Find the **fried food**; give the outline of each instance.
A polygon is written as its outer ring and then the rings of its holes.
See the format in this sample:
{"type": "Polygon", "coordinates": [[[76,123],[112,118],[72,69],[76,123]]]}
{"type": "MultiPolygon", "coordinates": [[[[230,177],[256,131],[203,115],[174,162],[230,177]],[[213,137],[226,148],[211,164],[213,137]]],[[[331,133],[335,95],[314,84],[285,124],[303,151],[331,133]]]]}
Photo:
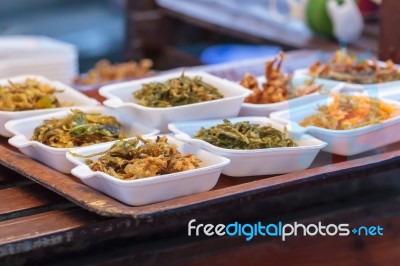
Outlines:
{"type": "Polygon", "coordinates": [[[21,111],[41,109],[61,107],[60,103],[54,94],[58,92],[55,88],[48,84],[41,83],[34,79],[28,78],[22,83],[15,83],[8,81],[9,85],[0,85],[0,111],[21,111]]]}
{"type": "Polygon", "coordinates": [[[218,147],[229,149],[243,150],[258,149],[281,147],[292,147],[297,145],[292,139],[287,136],[287,132],[282,132],[270,126],[261,126],[258,124],[251,124],[247,121],[232,124],[228,119],[224,119],[224,124],[219,124],[208,129],[202,128],[194,135],[194,138],[200,139],[218,147]]]}
{"type": "Polygon", "coordinates": [[[309,67],[309,74],[315,77],[360,84],[372,84],[400,80],[400,71],[391,60],[387,60],[385,66],[379,66],[376,59],[359,59],[356,55],[348,53],[346,49],[343,49],[336,52],[330,60],[326,64],[318,61],[309,67]]]}
{"type": "Polygon", "coordinates": [[[195,169],[200,167],[202,161],[194,155],[190,153],[184,155],[179,152],[176,145],[168,143],[168,138],[165,136],[157,137],[155,141],[142,139],[140,136],[129,140],[121,140],[112,145],[109,150],[100,153],[79,157],[89,158],[100,155],[95,161],[89,160],[85,161],[93,171],[100,171],[122,180],[130,180],[150,177],[159,175],[163,175],[195,169]],[[140,140],[143,144],[139,145],[140,140]]]}
{"type": "Polygon", "coordinates": [[[299,124],[302,126],[314,126],[336,130],[344,130],[353,129],[375,124],[378,124],[388,119],[400,114],[400,110],[394,106],[387,103],[383,102],[378,99],[366,96],[339,94],[333,94],[333,102],[329,105],[319,106],[316,114],[307,117],[299,124]]]}
{"type": "Polygon", "coordinates": [[[315,84],[313,80],[307,81],[303,86],[294,86],[292,82],[293,76],[282,73],[280,69],[283,61],[285,60],[285,54],[281,51],[279,55],[272,60],[266,63],[265,73],[266,81],[261,85],[262,89],[260,88],[257,80],[255,77],[248,73],[244,75],[240,83],[244,87],[250,89],[253,93],[244,100],[248,103],[263,104],[280,102],[314,93],[322,89],[322,85],[315,84]]]}
{"type": "Polygon", "coordinates": [[[88,85],[94,85],[117,80],[132,79],[144,77],[152,73],[151,69],[153,65],[152,60],[148,59],[143,59],[138,62],[132,61],[124,63],[116,64],[112,64],[107,60],[103,59],[96,64],[94,68],[90,70],[85,76],[80,76],[75,79],[75,84],[88,85]]]}
{"type": "Polygon", "coordinates": [[[31,139],[38,141],[46,145],[57,148],[67,148],[84,146],[99,143],[121,139],[127,136],[121,132],[121,126],[115,117],[102,115],[98,113],[85,113],[79,110],[71,110],[72,113],[63,118],[54,118],[46,120],[39,126],[35,128],[34,133],[31,139]]]}
{"type": "Polygon", "coordinates": [[[217,88],[202,81],[201,77],[194,77],[193,79],[186,76],[182,73],[181,77],[170,79],[163,83],[157,82],[149,83],[143,85],[143,88],[133,93],[134,97],[139,101],[138,103],[144,106],[153,107],[160,107],[158,108],[178,106],[214,100],[223,98],[223,95],[219,92],[217,88]]]}

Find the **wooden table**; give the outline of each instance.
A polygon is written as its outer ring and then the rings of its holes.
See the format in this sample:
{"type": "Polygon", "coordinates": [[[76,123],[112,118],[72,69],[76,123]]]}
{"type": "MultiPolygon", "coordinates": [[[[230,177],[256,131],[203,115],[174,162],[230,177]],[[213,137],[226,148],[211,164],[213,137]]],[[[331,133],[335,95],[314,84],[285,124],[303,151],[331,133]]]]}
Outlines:
{"type": "Polygon", "coordinates": [[[195,209],[182,211],[177,215],[160,213],[156,219],[112,218],[100,216],[85,210],[39,185],[0,165],[0,195],[2,202],[0,209],[0,262],[16,264],[39,262],[49,262],[70,265],[76,263],[145,263],[152,264],[163,263],[172,264],[179,263],[200,265],[215,263],[222,265],[238,262],[257,263],[268,261],[272,263],[303,265],[318,265],[323,262],[327,265],[396,265],[400,258],[399,248],[400,242],[400,202],[399,159],[391,163],[372,168],[362,169],[341,174],[340,181],[321,183],[317,186],[292,188],[292,192],[280,187],[265,195],[259,194],[228,203],[223,207],[200,206],[195,209]],[[384,237],[293,237],[284,242],[275,238],[259,237],[247,243],[243,237],[187,237],[187,222],[194,218],[203,223],[227,223],[236,221],[253,223],[259,221],[265,222],[278,221],[310,223],[348,223],[352,226],[371,225],[381,225],[384,229],[384,237]]]}
{"type": "MultiPolygon", "coordinates": [[[[346,157],[334,157],[328,171],[324,172],[317,168],[308,171],[309,178],[303,178],[301,173],[272,177],[255,177],[236,179],[223,177],[214,191],[212,201],[201,202],[202,194],[176,201],[174,210],[166,208],[168,203],[155,205],[150,215],[107,217],[90,212],[28,179],[37,174],[49,175],[53,173],[50,169],[31,161],[7,145],[7,139],[0,138],[0,161],[4,163],[10,158],[28,163],[14,171],[0,165],[0,263],[16,264],[53,263],[69,265],[74,264],[103,263],[107,265],[119,263],[156,264],[190,264],[201,265],[213,263],[219,265],[239,263],[261,264],[267,261],[273,264],[318,265],[322,263],[329,265],[395,265],[400,259],[400,178],[400,143],[390,146],[384,154],[347,161],[346,157]],[[197,219],[198,223],[230,223],[235,221],[246,223],[283,221],[309,223],[348,223],[353,227],[364,225],[379,225],[384,228],[384,237],[359,237],[354,235],[346,237],[293,237],[284,242],[277,238],[258,237],[247,243],[243,237],[187,237],[187,224],[192,219],[197,219]],[[16,172],[26,168],[28,164],[36,167],[24,172],[24,176],[16,172]],[[193,204],[192,199],[197,199],[199,203],[193,204]]],[[[235,78],[242,71],[264,65],[260,62],[238,64],[238,72],[211,66],[208,71],[235,78]]],[[[301,67],[300,60],[304,60],[310,52],[300,51],[288,55],[288,67],[301,67]]],[[[99,97],[93,90],[90,95],[99,97]]]]}

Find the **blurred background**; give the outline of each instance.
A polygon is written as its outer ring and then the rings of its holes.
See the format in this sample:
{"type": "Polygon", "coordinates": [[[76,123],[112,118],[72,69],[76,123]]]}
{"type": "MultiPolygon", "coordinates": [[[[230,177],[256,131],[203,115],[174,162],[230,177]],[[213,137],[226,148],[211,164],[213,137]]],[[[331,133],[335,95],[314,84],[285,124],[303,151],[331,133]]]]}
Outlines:
{"type": "MultiPolygon", "coordinates": [[[[312,9],[301,7],[302,0],[251,0],[247,1],[231,0],[195,0],[191,1],[177,0],[93,0],[70,1],[66,0],[38,0],[34,1],[18,0],[0,0],[0,35],[44,35],[75,45],[79,53],[79,71],[86,72],[100,59],[106,58],[113,62],[120,62],[132,59],[149,58],[154,59],[156,69],[167,69],[182,66],[191,66],[203,64],[212,64],[254,58],[276,54],[280,49],[287,50],[299,48],[328,49],[335,50],[339,43],[332,35],[331,23],[326,17],[326,11],[318,13],[316,6],[312,9]],[[325,27],[313,28],[307,14],[319,14],[317,18],[321,25],[326,23],[325,27]],[[305,17],[296,17],[303,8],[305,17]],[[292,1],[300,4],[291,9],[292,1]]],[[[357,3],[365,20],[362,35],[352,42],[352,49],[377,51],[378,19],[378,6],[370,0],[358,0],[357,3]]]]}
{"type": "Polygon", "coordinates": [[[78,1],[58,0],[37,0],[33,1],[21,0],[0,0],[0,35],[42,35],[47,36],[76,45],[79,52],[79,59],[80,71],[85,72],[90,68],[99,60],[103,58],[108,58],[112,61],[120,61],[124,60],[123,54],[124,46],[124,1],[116,0],[82,0],[78,1]]]}

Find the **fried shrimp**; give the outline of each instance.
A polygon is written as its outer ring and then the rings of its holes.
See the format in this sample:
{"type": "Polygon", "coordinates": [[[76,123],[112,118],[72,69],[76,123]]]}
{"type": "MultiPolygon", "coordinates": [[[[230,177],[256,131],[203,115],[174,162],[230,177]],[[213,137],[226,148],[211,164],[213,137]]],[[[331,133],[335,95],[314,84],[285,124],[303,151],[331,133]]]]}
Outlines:
{"type": "Polygon", "coordinates": [[[245,99],[245,102],[256,104],[263,104],[280,102],[310,94],[320,91],[322,89],[322,85],[315,84],[313,80],[306,81],[304,85],[298,86],[294,86],[292,82],[292,76],[281,72],[281,68],[282,64],[285,59],[285,54],[281,51],[273,60],[266,62],[265,73],[266,82],[262,83],[260,87],[256,78],[248,73],[244,75],[240,83],[243,87],[250,89],[253,93],[245,99]]]}

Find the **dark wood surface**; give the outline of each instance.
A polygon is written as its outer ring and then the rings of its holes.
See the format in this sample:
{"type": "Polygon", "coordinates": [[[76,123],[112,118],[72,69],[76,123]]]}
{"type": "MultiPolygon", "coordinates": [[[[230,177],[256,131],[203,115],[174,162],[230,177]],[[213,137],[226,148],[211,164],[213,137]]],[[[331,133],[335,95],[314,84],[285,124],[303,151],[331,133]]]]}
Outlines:
{"type": "MultiPolygon", "coordinates": [[[[124,205],[85,186],[72,176],[61,174],[23,155],[6,144],[6,139],[0,138],[0,263],[9,264],[55,263],[68,265],[75,264],[121,264],[125,263],[154,264],[225,264],[246,263],[259,264],[267,260],[271,264],[318,265],[323,262],[328,265],[391,265],[400,259],[399,247],[400,191],[400,144],[391,145],[380,150],[354,158],[348,158],[321,153],[314,168],[302,172],[272,177],[222,178],[213,191],[160,203],[135,208],[124,205]],[[187,237],[187,224],[192,218],[202,223],[227,223],[235,221],[244,222],[301,221],[305,223],[330,222],[358,225],[380,225],[384,227],[384,237],[294,237],[285,242],[273,238],[259,237],[247,243],[243,237],[187,237]],[[86,210],[80,206],[99,212],[99,214],[86,210]],[[74,198],[70,196],[72,190],[75,194],[74,198]],[[102,215],[119,216],[108,217],[102,215]]],[[[220,67],[207,69],[231,77],[236,77],[252,64],[244,63],[234,71],[220,67]]],[[[308,51],[289,54],[287,68],[297,67],[301,58],[307,58],[308,51]]],[[[92,91],[89,95],[97,98],[97,93],[92,91]]],[[[256,65],[263,66],[262,62],[255,62],[256,65]]]]}
{"type": "Polygon", "coordinates": [[[341,179],[329,180],[316,186],[297,187],[289,191],[281,189],[264,197],[248,197],[216,209],[204,205],[194,210],[188,210],[178,215],[166,213],[147,219],[138,219],[126,217],[110,218],[97,215],[82,209],[53,193],[45,190],[40,186],[26,180],[0,165],[1,180],[10,187],[0,190],[0,195],[3,201],[0,217],[0,262],[13,264],[50,262],[59,264],[114,263],[175,264],[211,264],[223,265],[238,262],[260,263],[267,259],[273,265],[286,265],[290,263],[297,265],[318,265],[322,263],[330,265],[391,265],[400,258],[398,251],[400,226],[400,184],[398,163],[393,162],[383,164],[378,168],[352,171],[341,175],[341,179]],[[200,223],[226,223],[235,221],[246,222],[269,222],[278,221],[312,223],[348,223],[352,226],[371,225],[381,225],[384,229],[384,237],[293,237],[284,242],[276,238],[259,237],[247,243],[242,237],[187,237],[187,222],[194,218],[200,223]]]}
{"type": "Polygon", "coordinates": [[[380,28],[381,34],[379,40],[379,56],[382,60],[386,60],[391,59],[396,63],[400,63],[400,29],[395,25],[399,25],[400,21],[400,16],[397,14],[400,10],[400,2],[396,0],[386,0],[382,2],[381,13],[381,17],[380,28]]]}

